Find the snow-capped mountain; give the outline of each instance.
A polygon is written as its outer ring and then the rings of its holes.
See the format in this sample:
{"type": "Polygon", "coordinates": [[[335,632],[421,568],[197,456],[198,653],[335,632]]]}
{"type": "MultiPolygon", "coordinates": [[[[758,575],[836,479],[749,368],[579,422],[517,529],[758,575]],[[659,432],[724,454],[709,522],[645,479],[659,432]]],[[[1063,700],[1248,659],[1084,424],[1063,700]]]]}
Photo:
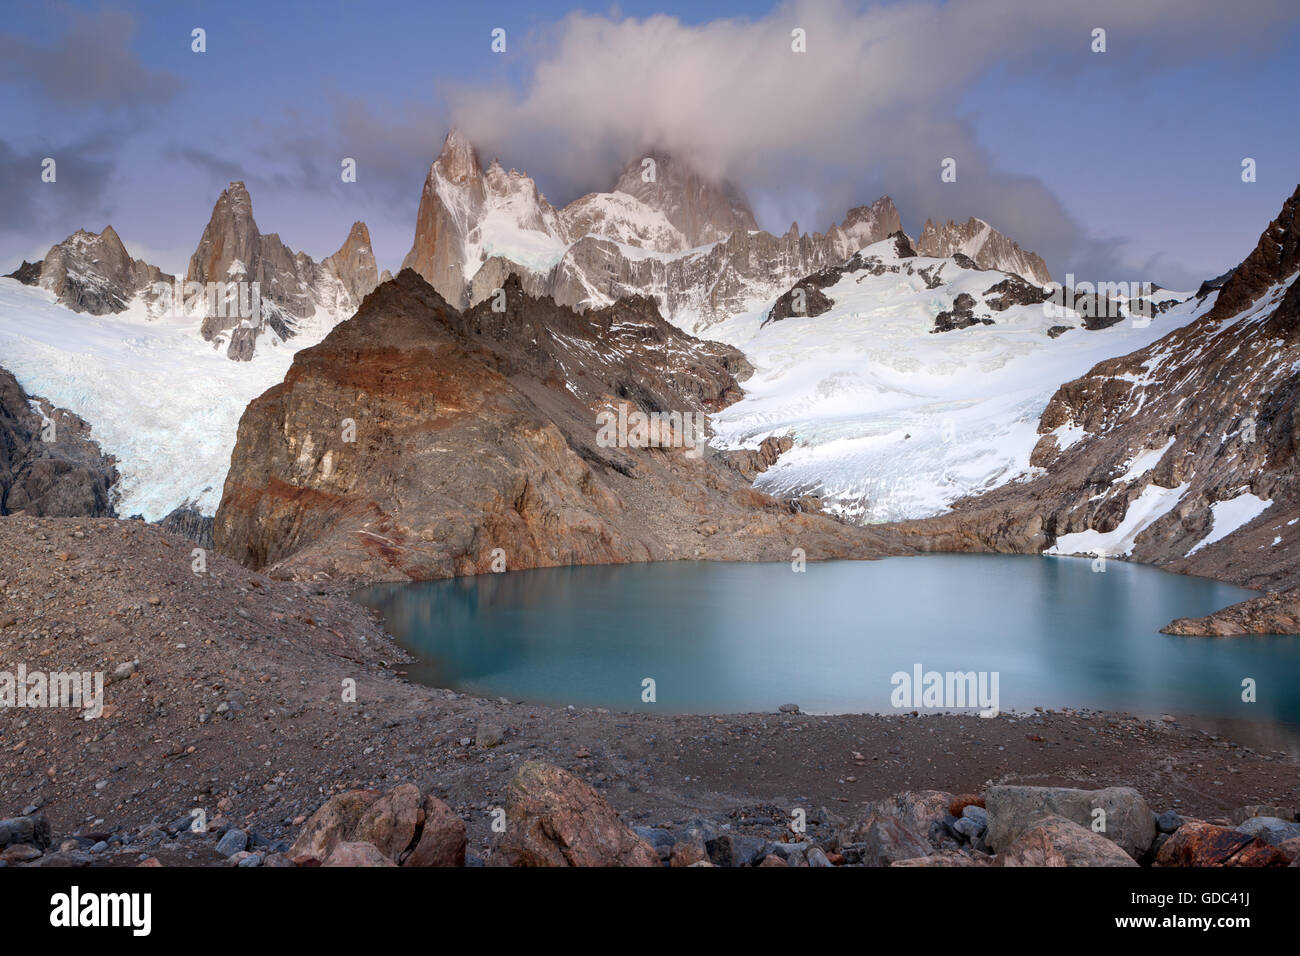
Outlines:
{"type": "Polygon", "coordinates": [[[977,269],[963,256],[940,258],[915,254],[902,232],[859,251],[842,265],[808,276],[774,301],[710,327],[709,336],[740,348],[756,369],[743,399],[712,417],[716,446],[755,449],[767,438],[790,436],[795,444],[756,480],[755,487],[780,498],[818,497],[826,509],[862,523],[935,515],[959,497],[1000,485],[1029,470],[1040,416],[1059,385],[1108,357],[1131,351],[1192,320],[1202,307],[1191,299],[1145,319],[1124,299],[1114,325],[1092,321],[1082,300],[1076,309],[1052,304],[1048,291],[1004,272],[977,269]],[[791,307],[800,290],[803,309],[791,307]]]}
{"type": "Polygon", "coordinates": [[[942,224],[927,219],[915,245],[921,255],[933,257],[948,257],[959,253],[966,256],[982,269],[992,269],[1016,274],[1044,286],[1053,280],[1044,261],[1035,253],[1024,250],[1016,243],[983,220],[972,217],[965,224],[958,224],[950,220],[942,224]]]}
{"type": "Polygon", "coordinates": [[[655,151],[626,165],[611,192],[586,194],[558,211],[538,192],[532,179],[514,170],[506,174],[496,161],[484,172],[476,149],[460,132],[452,130],[431,167],[422,192],[414,240],[403,266],[415,269],[452,304],[473,305],[496,293],[510,273],[518,274],[526,291],[581,310],[605,307],[623,296],[644,295],[654,298],[668,319],[695,333],[734,313],[749,309],[780,292],[803,274],[841,262],[855,251],[900,229],[900,216],[888,196],[853,211],[825,234],[801,234],[796,224],[782,237],[759,230],[746,201],[731,184],[710,182],[674,157],[655,151]]]}
{"type": "Polygon", "coordinates": [[[36,263],[24,263],[18,271],[10,276],[26,284],[37,284],[53,293],[62,304],[75,311],[96,315],[124,312],[138,295],[152,301],[155,285],[159,283],[171,284],[173,277],[166,275],[157,267],[131,257],[113,227],[108,224],[100,234],[81,229],[53,246],[42,260],[36,263]]]}
{"type": "Polygon", "coordinates": [[[365,224],[355,223],[342,247],[319,264],[258,231],[245,185],[233,182],[219,199],[185,277],[206,292],[209,283],[261,282],[260,321],[215,313],[208,295],[190,298],[174,277],[129,256],[111,226],[98,235],[81,231],[53,247],[41,263],[25,264],[11,280],[0,280],[0,361],[29,393],[40,395],[90,423],[92,439],[121,464],[113,503],[118,513],[158,520],[187,504],[211,515],[218,501],[239,419],[249,400],[283,378],[296,351],[319,342],[337,323],[351,316],[379,280],[365,224]]]}
{"type": "Polygon", "coordinates": [[[276,345],[310,328],[327,330],[354,312],[364,296],[378,284],[378,272],[365,223],[354,223],[342,248],[319,265],[304,253],[291,251],[276,234],[261,234],[253,217],[252,200],[243,182],[232,182],[218,199],[189,266],[185,282],[247,284],[249,291],[236,290],[237,307],[231,309],[230,302],[204,302],[201,334],[219,348],[225,344],[228,357],[243,361],[253,357],[259,337],[270,332],[276,345]],[[251,302],[251,286],[256,283],[260,290],[260,303],[251,302]]]}

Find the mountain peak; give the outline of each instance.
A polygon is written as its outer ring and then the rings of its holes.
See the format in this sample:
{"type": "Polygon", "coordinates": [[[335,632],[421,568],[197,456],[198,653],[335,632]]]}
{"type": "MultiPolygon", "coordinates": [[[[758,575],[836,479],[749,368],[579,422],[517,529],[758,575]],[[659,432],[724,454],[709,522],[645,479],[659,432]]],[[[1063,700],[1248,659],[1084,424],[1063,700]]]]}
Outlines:
{"type": "Polygon", "coordinates": [[[689,245],[693,247],[724,239],[735,232],[757,230],[758,226],[746,199],[734,185],[724,180],[714,180],[699,174],[691,165],[656,147],[627,163],[613,190],[626,193],[664,214],[671,224],[683,233],[689,245]]]}
{"type": "Polygon", "coordinates": [[[1022,249],[1018,244],[983,220],[972,216],[962,225],[950,219],[945,224],[927,219],[916,244],[917,253],[922,256],[944,258],[960,253],[969,257],[982,269],[993,269],[1018,275],[1043,286],[1051,281],[1051,274],[1042,258],[1030,251],[1022,249]]]}

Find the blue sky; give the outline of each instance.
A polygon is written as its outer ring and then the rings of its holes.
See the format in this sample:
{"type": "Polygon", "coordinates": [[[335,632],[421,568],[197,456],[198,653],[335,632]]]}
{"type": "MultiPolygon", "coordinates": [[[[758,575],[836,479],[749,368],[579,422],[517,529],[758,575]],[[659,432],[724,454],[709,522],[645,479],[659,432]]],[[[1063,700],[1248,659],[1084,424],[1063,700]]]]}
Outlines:
{"type": "Polygon", "coordinates": [[[1300,59],[1300,4],[1266,0],[1227,6],[1195,0],[1070,4],[1025,0],[868,4],[629,3],[577,5],[530,2],[414,4],[325,0],[311,3],[55,3],[14,8],[0,28],[0,266],[6,272],[76,230],[112,223],[133,250],[169,270],[183,270],[222,187],[233,177],[248,182],[259,226],[318,259],[337,249],[356,218],[369,224],[381,267],[396,268],[409,245],[423,177],[450,123],[464,126],[486,155],[530,172],[554,203],[612,185],[620,157],[660,144],[734,180],[747,192],[764,228],[825,229],[850,207],[889,192],[914,236],[925,217],[982,216],[1046,258],[1053,272],[1100,280],[1143,279],[1184,286],[1239,262],[1300,180],[1300,137],[1293,70],[1300,59]],[[807,29],[808,54],[796,58],[788,48],[791,26],[807,29]],[[358,183],[342,185],[337,166],[344,155],[358,159],[358,183]],[[958,157],[958,183],[939,182],[939,160],[958,157]],[[1239,164],[1246,155],[1258,161],[1258,182],[1242,184],[1239,164]],[[58,183],[40,183],[40,159],[58,159],[58,183]],[[1092,27],[1107,28],[1107,53],[1089,51],[1092,27]],[[494,27],[508,31],[504,56],[488,49],[494,27]],[[207,30],[207,53],[190,52],[192,28],[207,30]]]}

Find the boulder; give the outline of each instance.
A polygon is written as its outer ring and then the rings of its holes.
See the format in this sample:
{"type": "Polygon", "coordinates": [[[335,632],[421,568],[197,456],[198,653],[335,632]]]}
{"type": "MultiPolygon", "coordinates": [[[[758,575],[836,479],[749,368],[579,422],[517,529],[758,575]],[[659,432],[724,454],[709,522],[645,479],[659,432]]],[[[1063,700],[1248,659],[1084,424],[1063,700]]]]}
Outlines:
{"type": "Polygon", "coordinates": [[[491,866],[660,866],[656,851],[621,821],[611,806],[591,787],[563,769],[541,761],[532,760],[523,763],[509,785],[506,806],[506,829],[497,839],[488,862],[491,866]]]}
{"type": "Polygon", "coordinates": [[[1274,816],[1257,816],[1246,820],[1235,828],[1239,831],[1262,840],[1270,845],[1279,846],[1288,840],[1300,838],[1300,823],[1291,822],[1274,816]]]}
{"type": "Polygon", "coordinates": [[[854,858],[863,865],[875,867],[887,866],[896,861],[927,856],[933,853],[934,849],[924,832],[908,823],[904,816],[885,813],[875,813],[866,823],[855,829],[856,839],[852,845],[852,853],[845,847],[845,858],[854,858]]]}
{"type": "Polygon", "coordinates": [[[725,833],[707,842],[706,847],[708,858],[718,867],[745,867],[754,865],[766,856],[770,842],[760,837],[741,834],[725,833]]]}
{"type": "Polygon", "coordinates": [[[1134,859],[1140,858],[1150,846],[1156,834],[1155,818],[1149,806],[1137,791],[1128,787],[1110,787],[1093,791],[1067,788],[1017,786],[997,786],[987,790],[985,803],[988,815],[988,831],[984,840],[990,847],[999,852],[1010,846],[1017,838],[1042,817],[1055,814],[1092,831],[1097,808],[1105,811],[1105,829],[1098,832],[1119,846],[1134,859]]]}
{"type": "Polygon", "coordinates": [[[670,851],[669,860],[670,867],[688,867],[708,859],[707,851],[703,845],[697,842],[682,841],[674,844],[670,851]]]}
{"type": "Polygon", "coordinates": [[[1235,809],[1230,816],[1231,821],[1235,826],[1255,817],[1273,817],[1288,822],[1296,821],[1297,817],[1294,808],[1268,805],[1248,805],[1235,809]]]}
{"type": "Polygon", "coordinates": [[[1154,866],[1231,867],[1244,867],[1287,866],[1289,861],[1284,853],[1263,841],[1239,830],[1198,821],[1188,820],[1161,847],[1155,858],[1154,866]]]}
{"type": "Polygon", "coordinates": [[[335,845],[324,863],[322,867],[393,867],[397,865],[372,844],[361,842],[340,842],[335,845]]]}
{"type": "Polygon", "coordinates": [[[1023,830],[994,860],[994,865],[1006,867],[1137,867],[1135,860],[1115,843],[1098,833],[1059,816],[1048,815],[1039,818],[1030,826],[1023,830]]]}
{"type": "Polygon", "coordinates": [[[43,813],[0,820],[0,849],[16,844],[27,844],[43,851],[51,845],[50,823],[43,813]]]}
{"type": "Polygon", "coordinates": [[[296,862],[309,857],[323,862],[338,843],[348,840],[368,808],[382,796],[379,790],[355,790],[335,795],[327,800],[308,820],[287,855],[296,862]]]}
{"type": "Polygon", "coordinates": [[[393,788],[367,807],[348,836],[348,841],[370,843],[389,859],[396,863],[415,842],[423,819],[420,790],[409,782],[393,788]]]}
{"type": "Polygon", "coordinates": [[[923,835],[928,834],[932,823],[944,819],[955,800],[952,794],[936,790],[905,791],[892,797],[870,803],[859,816],[857,821],[842,830],[839,835],[842,843],[860,843],[876,816],[885,816],[897,819],[908,828],[918,831],[923,835]]]}
{"type": "Polygon", "coordinates": [[[422,807],[423,813],[423,823],[416,845],[409,855],[400,862],[403,867],[459,867],[465,865],[467,834],[465,824],[446,803],[431,794],[425,797],[422,807]]]}

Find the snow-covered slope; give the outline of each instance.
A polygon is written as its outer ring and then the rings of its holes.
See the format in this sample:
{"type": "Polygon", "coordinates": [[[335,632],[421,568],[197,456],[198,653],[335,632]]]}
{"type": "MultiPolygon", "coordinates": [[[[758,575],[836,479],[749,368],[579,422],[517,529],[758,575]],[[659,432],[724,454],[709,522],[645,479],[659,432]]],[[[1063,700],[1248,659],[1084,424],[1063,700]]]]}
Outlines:
{"type": "Polygon", "coordinates": [[[199,334],[202,316],[152,318],[139,297],[121,314],[100,316],[77,313],[59,304],[52,292],[0,277],[0,361],[30,394],[39,395],[85,418],[92,425],[91,437],[118,460],[117,512],[124,515],[141,514],[148,520],[159,520],[180,504],[193,503],[205,514],[213,513],[220,498],[239,419],[250,399],[284,378],[296,350],[317,343],[335,324],[332,316],[314,316],[288,341],[267,333],[252,361],[233,362],[199,334]]]}
{"type": "Polygon", "coordinates": [[[756,370],[742,400],[712,417],[717,447],[753,448],[770,435],[792,434],[796,445],[758,478],[755,487],[781,497],[819,495],[828,509],[856,520],[874,522],[932,515],[960,496],[1005,483],[1028,470],[1040,416],[1058,386],[1106,359],[1145,346],[1205,309],[1192,299],[1148,320],[1128,318],[1098,332],[1086,330],[1077,314],[1053,315],[1044,304],[1011,305],[1000,311],[987,303],[999,297],[989,291],[1008,276],[1000,272],[964,269],[951,259],[901,256],[893,239],[864,248],[859,257],[868,264],[821,290],[834,302],[829,311],[812,317],[794,316],[765,324],[772,303],[709,328],[708,336],[741,348],[756,370]],[[951,312],[962,293],[973,298],[973,326],[934,332],[938,313],[951,312]]]}

